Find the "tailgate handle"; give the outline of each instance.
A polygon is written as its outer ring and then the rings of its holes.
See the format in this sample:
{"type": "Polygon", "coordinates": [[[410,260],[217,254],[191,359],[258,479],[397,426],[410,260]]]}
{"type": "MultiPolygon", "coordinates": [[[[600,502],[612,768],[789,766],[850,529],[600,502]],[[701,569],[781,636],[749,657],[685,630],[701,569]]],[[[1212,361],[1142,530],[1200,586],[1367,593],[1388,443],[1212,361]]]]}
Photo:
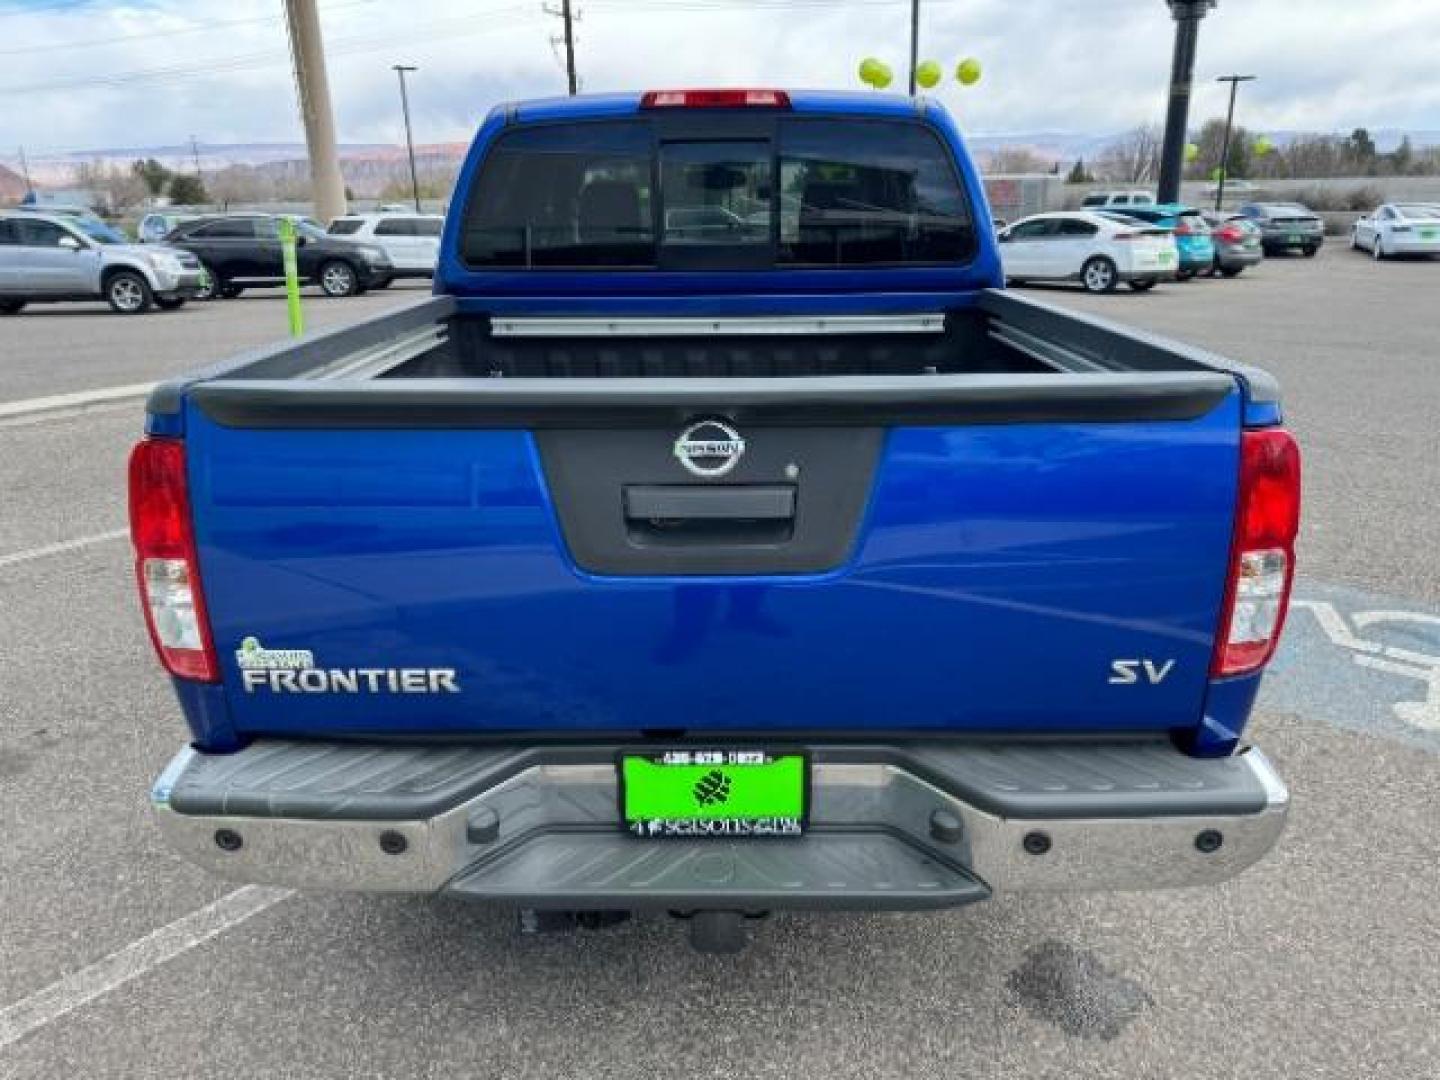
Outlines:
{"type": "Polygon", "coordinates": [[[626,517],[630,520],[793,520],[795,511],[795,488],[787,485],[745,485],[719,486],[677,485],[673,486],[627,486],[624,491],[626,517]]]}
{"type": "Polygon", "coordinates": [[[716,486],[682,485],[648,486],[633,485],[623,488],[624,515],[630,542],[642,547],[724,547],[784,543],[793,537],[797,493],[792,485],[734,485],[716,486]]]}

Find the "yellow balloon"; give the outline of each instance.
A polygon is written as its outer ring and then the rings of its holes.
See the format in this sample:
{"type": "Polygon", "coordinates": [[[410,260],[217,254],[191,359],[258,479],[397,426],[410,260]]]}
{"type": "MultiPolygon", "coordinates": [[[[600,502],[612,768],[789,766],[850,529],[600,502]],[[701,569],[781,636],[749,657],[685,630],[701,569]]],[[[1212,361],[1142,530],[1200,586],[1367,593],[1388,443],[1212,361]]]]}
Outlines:
{"type": "Polygon", "coordinates": [[[873,57],[867,57],[861,61],[858,71],[859,77],[862,82],[868,85],[874,86],[884,65],[877,59],[873,57]]]}
{"type": "Polygon", "coordinates": [[[1197,160],[1200,153],[1200,149],[1198,145],[1193,143],[1188,143],[1185,148],[1185,160],[1188,162],[1193,162],[1197,160]]]}
{"type": "Polygon", "coordinates": [[[962,85],[969,86],[979,82],[983,70],[980,63],[976,58],[966,58],[959,63],[956,70],[956,77],[962,85]]]}
{"type": "Polygon", "coordinates": [[[943,73],[939,64],[934,61],[924,61],[917,66],[915,74],[917,84],[923,88],[928,89],[935,87],[940,81],[943,73]]]}
{"type": "Polygon", "coordinates": [[[1256,142],[1254,146],[1254,150],[1258,155],[1263,156],[1268,155],[1274,148],[1273,142],[1269,138],[1261,136],[1256,142]]]}
{"type": "Polygon", "coordinates": [[[875,80],[871,85],[878,89],[883,89],[889,86],[893,79],[893,73],[889,66],[883,63],[877,61],[879,68],[875,80]]]}

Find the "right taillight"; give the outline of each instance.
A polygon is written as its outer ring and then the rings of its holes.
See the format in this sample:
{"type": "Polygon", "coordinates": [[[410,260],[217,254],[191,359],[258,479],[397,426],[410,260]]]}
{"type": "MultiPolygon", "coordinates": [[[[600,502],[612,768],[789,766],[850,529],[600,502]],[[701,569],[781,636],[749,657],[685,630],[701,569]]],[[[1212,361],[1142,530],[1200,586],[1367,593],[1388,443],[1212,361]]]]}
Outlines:
{"type": "Polygon", "coordinates": [[[1262,667],[1272,656],[1282,631],[1294,573],[1294,545],[1299,523],[1301,472],[1299,448],[1288,431],[1278,428],[1242,432],[1238,506],[1222,617],[1212,664],[1211,676],[1222,677],[1247,673],[1262,667]]]}
{"type": "Polygon", "coordinates": [[[189,505],[184,446],[179,440],[149,437],[135,446],[129,462],[129,507],[138,581],[147,625],[158,656],[166,669],[176,677],[209,682],[218,681],[219,673],[204,604],[189,505]]]}

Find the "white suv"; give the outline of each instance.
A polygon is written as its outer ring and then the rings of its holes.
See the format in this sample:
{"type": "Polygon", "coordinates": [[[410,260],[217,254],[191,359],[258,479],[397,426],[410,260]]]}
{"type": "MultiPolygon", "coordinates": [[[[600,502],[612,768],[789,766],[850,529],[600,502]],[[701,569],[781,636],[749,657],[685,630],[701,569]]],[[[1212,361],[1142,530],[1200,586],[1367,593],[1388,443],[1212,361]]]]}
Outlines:
{"type": "Polygon", "coordinates": [[[1081,204],[1081,209],[1088,210],[1098,208],[1111,208],[1129,206],[1154,206],[1156,201],[1154,195],[1145,191],[1126,191],[1094,192],[1084,197],[1081,204]]]}
{"type": "Polygon", "coordinates": [[[429,277],[433,275],[438,258],[440,238],[444,216],[408,213],[387,212],[371,214],[352,214],[333,219],[327,232],[350,240],[374,244],[385,250],[394,266],[394,277],[429,277]]]}

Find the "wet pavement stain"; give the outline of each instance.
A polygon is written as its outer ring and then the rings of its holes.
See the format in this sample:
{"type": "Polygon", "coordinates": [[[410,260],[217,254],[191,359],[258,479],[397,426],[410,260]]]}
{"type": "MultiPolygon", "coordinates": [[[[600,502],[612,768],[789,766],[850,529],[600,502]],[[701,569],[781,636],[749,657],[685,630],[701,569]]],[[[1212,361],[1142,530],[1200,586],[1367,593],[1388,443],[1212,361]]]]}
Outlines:
{"type": "Polygon", "coordinates": [[[1072,1037],[1114,1040],[1152,1001],[1150,995],[1134,980],[1110,972],[1093,953],[1051,940],[1030,950],[1023,964],[1009,974],[1008,986],[1031,1015],[1054,1024],[1072,1037]]]}

